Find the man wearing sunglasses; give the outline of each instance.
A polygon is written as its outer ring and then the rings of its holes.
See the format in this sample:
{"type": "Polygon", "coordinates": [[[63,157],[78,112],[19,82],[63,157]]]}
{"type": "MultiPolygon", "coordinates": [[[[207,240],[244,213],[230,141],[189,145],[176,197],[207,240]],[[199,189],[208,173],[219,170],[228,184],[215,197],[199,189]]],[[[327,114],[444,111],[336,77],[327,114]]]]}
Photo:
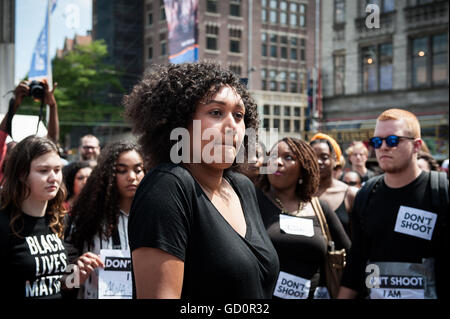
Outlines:
{"type": "Polygon", "coordinates": [[[431,173],[422,171],[417,164],[417,156],[422,144],[419,122],[413,114],[407,111],[398,109],[389,109],[381,114],[377,120],[373,138],[370,139],[370,145],[374,147],[379,166],[385,173],[380,177],[375,177],[366,182],[357,195],[352,216],[352,246],[342,280],[338,298],[355,298],[359,296],[367,296],[374,299],[431,299],[448,297],[448,272],[449,266],[446,256],[448,249],[448,180],[438,175],[431,177],[431,173]],[[439,187],[432,186],[437,179],[439,187]]]}

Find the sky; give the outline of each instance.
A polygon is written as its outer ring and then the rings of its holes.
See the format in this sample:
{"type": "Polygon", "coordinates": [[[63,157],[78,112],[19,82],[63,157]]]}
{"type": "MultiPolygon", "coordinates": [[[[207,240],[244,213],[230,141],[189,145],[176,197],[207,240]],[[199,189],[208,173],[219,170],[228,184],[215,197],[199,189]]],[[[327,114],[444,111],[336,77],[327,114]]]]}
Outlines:
{"type": "MultiPolygon", "coordinates": [[[[15,83],[16,85],[25,77],[29,70],[31,64],[32,54],[37,40],[43,26],[44,26],[47,8],[47,0],[16,0],[15,39],[15,83]]],[[[62,49],[64,45],[64,37],[73,38],[75,34],[82,35],[86,35],[88,30],[92,30],[92,0],[57,0],[57,5],[51,17],[50,28],[50,57],[54,57],[57,49],[62,49]]]]}

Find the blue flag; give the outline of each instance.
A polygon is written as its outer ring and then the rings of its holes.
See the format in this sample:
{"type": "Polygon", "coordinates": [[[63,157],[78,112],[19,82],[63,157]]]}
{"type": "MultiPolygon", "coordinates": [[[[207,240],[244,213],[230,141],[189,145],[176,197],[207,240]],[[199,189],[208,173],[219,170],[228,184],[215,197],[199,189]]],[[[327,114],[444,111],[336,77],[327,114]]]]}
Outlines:
{"type": "MultiPolygon", "coordinates": [[[[31,63],[30,70],[28,75],[29,79],[44,77],[46,77],[49,75],[48,56],[48,34],[49,36],[48,27],[48,21],[49,19],[47,10],[45,22],[43,29],[41,31],[34,50],[31,63]]],[[[51,2],[51,12],[53,12],[56,7],[57,0],[47,0],[51,2]]]]}

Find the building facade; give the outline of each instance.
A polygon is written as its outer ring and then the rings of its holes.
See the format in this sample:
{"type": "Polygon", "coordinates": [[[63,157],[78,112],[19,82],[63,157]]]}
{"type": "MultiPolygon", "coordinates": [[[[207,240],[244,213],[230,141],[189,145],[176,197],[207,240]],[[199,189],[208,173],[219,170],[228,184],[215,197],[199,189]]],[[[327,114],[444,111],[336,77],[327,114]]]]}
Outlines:
{"type": "MultiPolygon", "coordinates": [[[[143,71],[142,51],[143,27],[142,15],[140,14],[143,10],[143,0],[93,0],[92,8],[93,20],[93,29],[92,34],[93,40],[104,39],[108,48],[109,56],[106,62],[115,66],[117,70],[121,73],[120,78],[121,84],[128,93],[136,82],[141,78],[143,71]]],[[[120,93],[115,102],[119,105],[122,95],[120,93]]]]}
{"type": "Polygon", "coordinates": [[[14,83],[15,73],[14,75],[15,57],[15,0],[2,0],[0,3],[0,113],[4,114],[8,111],[9,99],[13,96],[5,94],[15,88],[14,83]]]}
{"type": "MultiPolygon", "coordinates": [[[[198,40],[200,61],[215,61],[228,68],[241,77],[248,79],[248,86],[258,106],[262,127],[266,129],[273,128],[278,130],[278,137],[291,136],[301,137],[304,131],[307,112],[307,83],[308,73],[314,64],[315,14],[315,1],[309,0],[199,0],[198,9],[198,40]]],[[[147,71],[154,64],[168,63],[168,53],[167,26],[163,0],[145,0],[144,9],[144,67],[147,71]]]]}
{"type": "Polygon", "coordinates": [[[441,160],[449,157],[448,128],[449,97],[448,56],[448,1],[438,0],[380,0],[376,1],[334,0],[321,6],[321,41],[320,66],[322,73],[323,112],[319,129],[335,137],[344,147],[354,140],[367,141],[372,135],[377,116],[383,111],[389,108],[403,108],[417,115],[422,127],[422,137],[436,159],[441,160]],[[379,12],[373,10],[370,4],[376,4],[379,12]]]}

